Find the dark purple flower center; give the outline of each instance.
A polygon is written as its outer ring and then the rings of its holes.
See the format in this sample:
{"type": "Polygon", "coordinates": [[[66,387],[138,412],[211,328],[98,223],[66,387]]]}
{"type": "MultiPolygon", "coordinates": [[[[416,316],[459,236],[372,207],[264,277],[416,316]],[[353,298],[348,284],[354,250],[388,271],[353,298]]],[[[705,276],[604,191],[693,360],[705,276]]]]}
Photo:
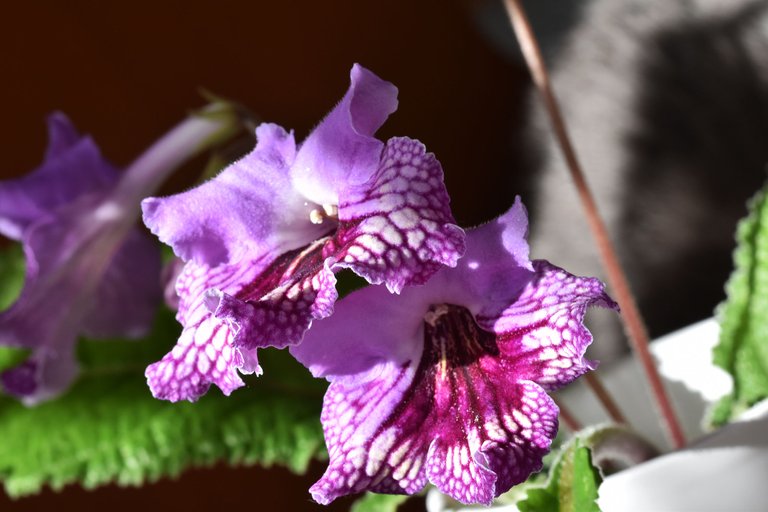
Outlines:
{"type": "Polygon", "coordinates": [[[480,328],[475,321],[471,312],[464,307],[448,304],[441,304],[431,306],[424,318],[424,351],[422,365],[425,369],[434,368],[437,376],[446,379],[449,372],[456,371],[464,372],[483,355],[498,355],[499,351],[495,339],[495,334],[491,333],[480,328]]]}
{"type": "Polygon", "coordinates": [[[319,270],[328,254],[334,247],[333,240],[334,229],[325,236],[303,247],[286,252],[279,256],[253,280],[241,288],[235,295],[239,299],[246,301],[258,301],[266,295],[289,281],[297,281],[307,276],[311,276],[319,270]]]}
{"type": "Polygon", "coordinates": [[[496,398],[499,367],[497,358],[499,351],[494,334],[480,328],[469,310],[464,307],[450,304],[432,305],[424,317],[424,349],[411,383],[403,398],[402,403],[381,426],[381,431],[396,425],[405,436],[423,437],[422,442],[427,446],[436,435],[452,444],[466,438],[465,428],[476,421],[482,421],[489,408],[493,409],[496,398]]]}

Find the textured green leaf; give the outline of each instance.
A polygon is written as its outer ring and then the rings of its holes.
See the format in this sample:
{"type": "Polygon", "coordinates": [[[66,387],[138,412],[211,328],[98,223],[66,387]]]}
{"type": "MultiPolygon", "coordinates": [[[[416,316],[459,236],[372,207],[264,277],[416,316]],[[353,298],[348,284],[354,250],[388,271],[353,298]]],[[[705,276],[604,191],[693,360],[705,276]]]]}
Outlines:
{"type": "Polygon", "coordinates": [[[323,439],[319,419],[324,383],[311,377],[286,351],[263,351],[262,360],[266,370],[266,376],[247,381],[250,385],[225,398],[214,388],[197,403],[172,404],[152,398],[143,376],[144,368],[168,350],[178,333],[178,327],[169,311],[160,315],[152,336],[144,341],[82,342],[79,351],[84,373],[71,391],[59,399],[29,409],[7,397],[0,397],[0,475],[10,496],[17,496],[36,492],[46,483],[57,489],[71,482],[79,482],[89,488],[113,481],[123,485],[136,485],[168,475],[176,475],[186,467],[212,464],[220,460],[236,464],[282,464],[297,472],[304,471],[311,458],[323,455],[323,439]]]}
{"type": "Polygon", "coordinates": [[[713,411],[711,418],[715,423],[724,423],[745,409],[768,396],[768,203],[765,189],[750,201],[748,216],[740,222],[737,231],[737,247],[734,253],[734,270],[726,286],[727,298],[718,310],[721,332],[719,343],[714,350],[714,362],[731,374],[734,380],[734,387],[732,395],[724,399],[713,411]]]}
{"type": "Polygon", "coordinates": [[[567,443],[550,469],[549,477],[547,483],[540,487],[533,487],[528,489],[526,497],[517,503],[518,509],[522,512],[599,512],[599,508],[595,502],[597,495],[597,489],[602,479],[597,468],[593,466],[591,458],[590,441],[589,436],[577,436],[567,443]]]}
{"type": "Polygon", "coordinates": [[[401,504],[411,497],[407,495],[388,495],[382,494],[368,493],[353,504],[351,508],[351,512],[395,512],[401,504]]]}

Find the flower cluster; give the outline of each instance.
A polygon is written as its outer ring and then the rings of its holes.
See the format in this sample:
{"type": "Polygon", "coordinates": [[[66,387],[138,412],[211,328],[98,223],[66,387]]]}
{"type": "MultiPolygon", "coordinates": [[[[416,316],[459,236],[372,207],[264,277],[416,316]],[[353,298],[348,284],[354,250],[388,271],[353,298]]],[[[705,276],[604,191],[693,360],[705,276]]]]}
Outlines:
{"type": "MultiPolygon", "coordinates": [[[[257,350],[266,347],[286,348],[317,377],[330,381],[321,417],[330,458],[327,472],[309,491],[321,504],[358,491],[414,494],[428,483],[464,503],[487,503],[539,469],[557,431],[559,410],[547,393],[564,386],[595,366],[583,356],[592,338],[582,322],[588,306],[617,307],[597,280],[577,277],[542,260],[529,260],[527,214],[519,199],[499,218],[466,232],[455,224],[439,161],[419,141],[402,136],[381,141],[373,136],[397,107],[397,88],[355,64],[345,96],[302,143],[297,144],[292,133],[274,124],[259,125],[255,149],[209,181],[179,195],[141,200],[144,224],[163,242],[171,246],[184,265],[176,271],[177,317],[183,329],[173,350],[145,370],[149,388],[158,399],[195,401],[214,384],[226,395],[244,384],[239,373],[261,373],[257,350]],[[336,274],[346,268],[370,284],[337,302],[336,274]]],[[[61,392],[77,373],[73,350],[77,337],[141,336],[161,296],[157,248],[134,226],[139,200],[151,194],[167,173],[225,126],[210,119],[194,119],[168,134],[120,176],[100,155],[90,138],[80,137],[63,115],[53,115],[49,122],[51,141],[44,164],[29,176],[0,184],[0,233],[23,242],[27,258],[27,281],[18,302],[0,316],[0,343],[33,349],[29,361],[1,375],[4,388],[31,404],[61,392]]]]}
{"type": "Polygon", "coordinates": [[[396,87],[355,65],[348,93],[298,148],[291,133],[271,123],[258,126],[256,149],[207,183],[180,195],[143,201],[144,223],[186,263],[176,285],[179,299],[178,319],[184,328],[175,348],[145,373],[154,396],[170,400],[195,400],[214,383],[226,394],[243,385],[238,373],[261,373],[256,351],[264,346],[285,347],[316,376],[330,380],[321,416],[330,457],[329,468],[310,491],[320,504],[355,492],[415,493],[428,482],[464,503],[486,503],[538,470],[557,430],[558,409],[548,394],[594,367],[583,355],[592,338],[581,322],[589,305],[617,308],[597,280],[576,277],[546,262],[528,260],[527,216],[519,198],[508,212],[492,222],[465,233],[454,224],[439,162],[417,141],[402,137],[380,142],[373,135],[397,106],[396,87]],[[373,284],[346,297],[336,305],[335,273],[346,267],[373,284]]]}

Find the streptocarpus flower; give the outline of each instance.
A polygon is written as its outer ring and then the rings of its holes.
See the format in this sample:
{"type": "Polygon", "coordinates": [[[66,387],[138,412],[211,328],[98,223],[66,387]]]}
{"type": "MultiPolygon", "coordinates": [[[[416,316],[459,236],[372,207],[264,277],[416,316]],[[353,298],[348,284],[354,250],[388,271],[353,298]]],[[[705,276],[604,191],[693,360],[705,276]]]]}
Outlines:
{"type": "Polygon", "coordinates": [[[617,308],[598,280],[576,277],[542,260],[531,262],[528,257],[526,213],[519,199],[507,213],[492,222],[467,232],[467,253],[454,268],[442,268],[423,286],[406,289],[398,298],[375,286],[352,293],[338,304],[335,316],[317,322],[301,344],[290,351],[318,377],[326,377],[331,383],[324,400],[322,419],[330,460],[326,473],[310,490],[315,500],[325,505],[337,497],[366,490],[385,493],[416,493],[428,482],[463,503],[487,503],[538,470],[556,432],[558,409],[547,393],[564,385],[594,367],[583,355],[592,338],[581,322],[589,305],[617,308]]]}
{"type": "Polygon", "coordinates": [[[76,376],[78,367],[74,352],[77,336],[84,335],[95,339],[115,337],[137,338],[149,328],[162,295],[159,278],[160,256],[156,244],[136,227],[140,200],[155,189],[173,169],[199,150],[201,145],[229,126],[230,121],[191,118],[160,140],[121,175],[105,160],[90,137],[81,137],[66,117],[58,112],[48,119],[50,143],[43,164],[28,175],[0,183],[0,233],[23,244],[26,260],[25,285],[17,301],[0,315],[0,344],[31,349],[29,360],[1,374],[3,388],[29,405],[51,398],[64,391],[76,376]]]}
{"type": "Polygon", "coordinates": [[[297,148],[292,134],[273,124],[262,124],[256,129],[257,145],[251,153],[222,171],[216,178],[190,191],[166,198],[150,198],[143,202],[145,224],[164,242],[172,246],[176,254],[187,262],[176,286],[180,298],[177,318],[184,328],[176,347],[159,362],[148,367],[146,374],[154,396],[173,401],[185,399],[194,401],[214,383],[227,395],[244,384],[236,372],[261,373],[255,351],[264,346],[285,347],[299,342],[314,319],[330,316],[337,296],[335,272],[346,267],[372,283],[384,283],[390,291],[398,292],[406,285],[423,283],[442,265],[454,266],[463,252],[464,232],[454,225],[439,163],[418,141],[401,137],[383,143],[372,136],[397,106],[397,88],[356,64],[351,70],[351,84],[343,99],[297,148]]]}

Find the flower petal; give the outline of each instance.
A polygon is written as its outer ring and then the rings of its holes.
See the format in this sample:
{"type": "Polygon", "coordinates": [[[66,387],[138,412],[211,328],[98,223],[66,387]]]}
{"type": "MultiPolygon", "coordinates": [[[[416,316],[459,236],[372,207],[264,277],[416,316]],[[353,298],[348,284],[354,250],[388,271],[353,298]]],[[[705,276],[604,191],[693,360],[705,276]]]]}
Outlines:
{"type": "Polygon", "coordinates": [[[298,151],[292,171],[293,186],[304,196],[317,204],[339,204],[342,190],[349,184],[359,184],[368,180],[377,167],[383,146],[373,135],[384,122],[397,108],[397,88],[392,84],[382,80],[365,68],[355,63],[350,73],[351,85],[338,105],[334,108],[305,140],[298,151]]]}
{"type": "Polygon", "coordinates": [[[443,182],[442,168],[432,153],[426,153],[424,146],[418,141],[403,137],[390,139],[387,144],[377,171],[365,184],[347,187],[339,205],[339,227],[334,241],[338,247],[336,267],[347,267],[373,284],[385,283],[390,290],[399,293],[405,285],[423,283],[443,265],[453,267],[464,252],[464,232],[456,225],[449,206],[449,198],[443,182]]]}
{"type": "Polygon", "coordinates": [[[142,232],[133,228],[114,256],[97,287],[92,307],[84,319],[81,329],[84,335],[97,339],[102,339],[118,337],[127,338],[138,338],[146,334],[151,326],[158,306],[162,299],[162,291],[159,279],[161,268],[161,258],[158,246],[142,232]]]}
{"type": "MultiPolygon", "coordinates": [[[[490,506],[492,500],[541,469],[543,456],[548,453],[551,442],[557,433],[558,419],[558,409],[550,397],[538,386],[527,381],[514,385],[503,382],[497,382],[493,384],[497,400],[485,403],[486,410],[478,417],[464,417],[466,423],[454,431],[454,436],[444,436],[434,441],[429,450],[427,469],[429,480],[444,493],[463,503],[483,503],[490,506]]],[[[476,389],[477,395],[486,396],[490,389],[476,389]]]]}
{"type": "Polygon", "coordinates": [[[423,326],[423,316],[430,303],[430,298],[420,293],[428,287],[409,288],[394,300],[385,287],[371,286],[355,292],[336,304],[337,313],[332,316],[315,322],[301,344],[290,348],[292,355],[310,370],[315,377],[323,377],[333,380],[363,375],[380,364],[391,362],[399,366],[419,358],[422,350],[423,326]],[[373,314],[376,320],[372,325],[373,314]]]}
{"type": "Polygon", "coordinates": [[[502,215],[492,221],[467,231],[466,240],[466,252],[453,269],[446,269],[439,272],[430,280],[430,287],[440,292],[442,302],[462,305],[476,315],[492,316],[501,313],[529,282],[533,275],[533,268],[528,257],[527,232],[527,212],[518,196],[512,207],[502,215]]]}
{"type": "Polygon", "coordinates": [[[328,229],[308,222],[312,207],[292,189],[288,173],[295,151],[293,136],[277,125],[263,124],[257,128],[258,145],[250,154],[229,166],[213,179],[187,192],[164,198],[147,198],[142,203],[144,222],[160,240],[173,247],[175,253],[184,260],[211,266],[243,260],[254,254],[279,253],[302,246],[321,235],[328,229]]]}
{"type": "Polygon", "coordinates": [[[47,161],[63,156],[67,151],[77,144],[81,137],[79,133],[66,115],[61,112],[54,112],[48,116],[47,122],[49,142],[46,150],[45,159],[47,161]]]}
{"type": "Polygon", "coordinates": [[[555,390],[569,383],[579,376],[596,367],[596,363],[583,357],[587,347],[592,341],[592,335],[582,323],[588,306],[599,306],[617,310],[617,304],[607,296],[602,283],[598,279],[577,277],[543,260],[533,261],[535,277],[526,287],[519,297],[499,317],[478,315],[477,320],[480,326],[496,333],[501,356],[511,362],[518,378],[536,382],[548,390],[555,390]]]}
{"type": "Polygon", "coordinates": [[[299,343],[315,318],[322,318],[330,315],[338,295],[335,289],[336,278],[325,264],[319,271],[289,282],[276,288],[265,297],[256,301],[245,301],[224,293],[213,293],[209,305],[217,318],[228,320],[234,327],[237,333],[235,346],[251,349],[270,346],[281,348],[299,343]]]}
{"type": "MultiPolygon", "coordinates": [[[[381,486],[388,487],[397,472],[404,492],[417,492],[428,482],[422,465],[427,451],[419,444],[411,447],[412,440],[403,440],[399,431],[382,427],[390,413],[398,407],[410,385],[418,364],[417,360],[405,365],[386,364],[373,368],[364,378],[340,379],[333,382],[326,393],[321,418],[330,459],[328,467],[323,477],[310,488],[310,492],[317,503],[327,504],[340,496],[381,486]]],[[[418,423],[424,416],[417,408],[407,408],[407,412],[413,417],[413,423],[418,423]]]]}
{"type": "MultiPolygon", "coordinates": [[[[73,382],[78,372],[78,365],[74,355],[75,336],[71,336],[67,341],[60,342],[59,350],[51,350],[47,347],[38,350],[25,362],[0,374],[0,382],[7,393],[20,399],[24,404],[29,406],[34,405],[57,396],[73,382]]],[[[67,335],[61,332],[62,336],[67,335]]]]}
{"type": "Polygon", "coordinates": [[[111,336],[138,334],[151,326],[154,310],[160,301],[161,293],[158,277],[159,267],[159,252],[138,229],[127,235],[128,243],[120,248],[119,241],[125,237],[124,229],[132,230],[131,225],[120,228],[111,222],[99,220],[97,212],[105,199],[99,194],[90,194],[56,210],[56,216],[37,222],[25,231],[23,242],[26,259],[25,283],[20,295],[11,307],[0,314],[0,344],[33,349],[34,373],[20,368],[11,378],[17,383],[22,375],[39,380],[26,387],[33,390],[26,401],[31,403],[63,392],[75,377],[74,348],[84,325],[91,327],[89,334],[101,334],[111,336]],[[131,281],[124,274],[138,264],[143,272],[157,272],[131,281]],[[122,283],[114,282],[109,286],[101,282],[104,275],[123,279],[122,283]],[[133,305],[134,300],[151,301],[133,305]],[[56,367],[60,358],[61,368],[56,367]]]}
{"type": "Polygon", "coordinates": [[[0,182],[0,234],[19,241],[23,231],[37,221],[53,215],[55,210],[86,194],[104,192],[111,188],[117,181],[118,173],[103,157],[90,137],[79,137],[75,129],[63,114],[54,114],[49,119],[49,147],[46,161],[31,173],[19,178],[0,182]]]}
{"type": "Polygon", "coordinates": [[[442,374],[433,347],[422,356],[401,365],[394,362],[381,363],[362,376],[338,378],[333,381],[326,395],[321,419],[330,456],[329,466],[324,475],[310,490],[315,500],[325,505],[339,496],[364,491],[414,494],[430,481],[443,492],[464,503],[490,503],[493,499],[541,468],[542,461],[557,430],[557,407],[539,386],[530,382],[515,383],[490,357],[482,361],[483,372],[466,367],[464,376],[442,374]]]}
{"type": "Polygon", "coordinates": [[[188,261],[176,284],[180,301],[177,319],[184,327],[175,347],[159,361],[149,366],[145,372],[151,392],[157,398],[172,401],[186,400],[194,401],[207,392],[211,384],[217,385],[225,395],[242,386],[243,382],[237,373],[237,368],[246,373],[262,373],[253,352],[242,353],[232,345],[236,332],[228,322],[215,317],[210,308],[209,288],[235,293],[252,280],[265,266],[264,262],[254,261],[247,264],[222,265],[212,268],[188,261]]]}

